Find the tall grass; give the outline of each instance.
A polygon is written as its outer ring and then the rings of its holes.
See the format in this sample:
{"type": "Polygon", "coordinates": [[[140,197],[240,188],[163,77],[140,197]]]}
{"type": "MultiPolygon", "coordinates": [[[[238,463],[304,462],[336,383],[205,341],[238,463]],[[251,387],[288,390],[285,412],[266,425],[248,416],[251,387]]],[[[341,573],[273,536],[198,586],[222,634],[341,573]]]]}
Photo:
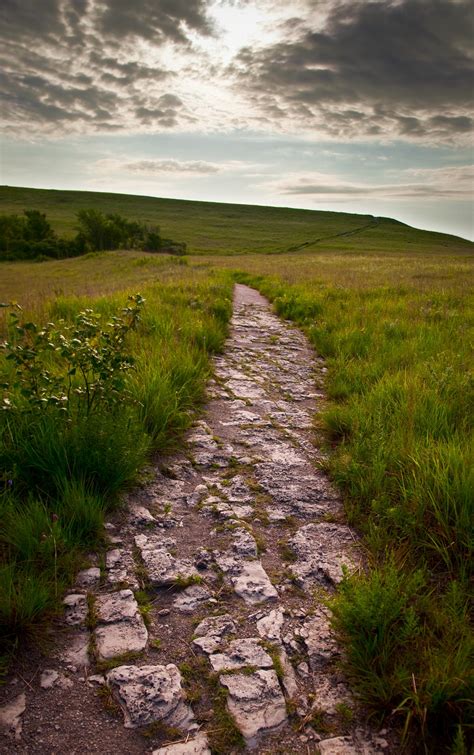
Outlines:
{"type": "MultiPolygon", "coordinates": [[[[222,347],[231,310],[231,282],[222,277],[196,273],[170,260],[169,267],[160,261],[161,282],[147,284],[142,290],[147,301],[137,330],[128,334],[128,350],[135,360],[134,369],[125,375],[126,400],[111,406],[100,404],[90,413],[74,412],[68,420],[56,407],[33,411],[28,409],[27,396],[16,411],[3,412],[1,416],[0,484],[0,643],[7,652],[52,612],[57,610],[61,596],[89,549],[101,543],[105,513],[120,505],[124,490],[133,483],[150,452],[175,447],[203,398],[211,354],[222,347]]],[[[91,308],[107,322],[125,304],[129,291],[124,290],[107,296],[60,295],[47,302],[38,303],[36,313],[46,321],[71,323],[82,309],[91,308]]],[[[8,384],[14,377],[11,365],[4,360],[0,365],[2,380],[8,384]]],[[[50,367],[54,371],[56,362],[52,354],[50,367]]]]}
{"type": "Polygon", "coordinates": [[[350,282],[347,267],[326,282],[310,280],[317,270],[317,258],[300,261],[300,282],[294,282],[296,269],[282,268],[280,277],[261,275],[269,268],[253,259],[250,273],[239,272],[236,279],[255,285],[273,301],[277,313],[303,326],[317,352],[326,358],[328,403],[317,419],[331,450],[326,467],[343,492],[350,522],[360,529],[368,549],[370,568],[366,575],[346,579],[332,606],[335,627],[345,647],[345,667],[363,701],[373,709],[403,720],[406,738],[421,736],[428,751],[447,752],[451,738],[458,748],[467,741],[473,691],[473,641],[468,618],[474,542],[473,385],[469,336],[472,332],[472,308],[469,296],[461,296],[466,281],[451,282],[451,290],[425,291],[423,285],[388,285],[379,271],[374,273],[384,285],[368,286],[354,264],[350,282]]]}

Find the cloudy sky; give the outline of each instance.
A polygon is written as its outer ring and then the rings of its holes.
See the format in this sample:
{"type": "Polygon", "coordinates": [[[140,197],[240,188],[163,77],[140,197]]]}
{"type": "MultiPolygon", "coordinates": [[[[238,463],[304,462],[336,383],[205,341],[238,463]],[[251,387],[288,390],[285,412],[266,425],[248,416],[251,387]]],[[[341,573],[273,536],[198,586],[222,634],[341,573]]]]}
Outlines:
{"type": "Polygon", "coordinates": [[[423,228],[446,231],[472,238],[473,155],[472,136],[474,14],[467,0],[2,0],[0,12],[2,88],[1,184],[114,191],[147,195],[337,210],[391,216],[423,228]]]}

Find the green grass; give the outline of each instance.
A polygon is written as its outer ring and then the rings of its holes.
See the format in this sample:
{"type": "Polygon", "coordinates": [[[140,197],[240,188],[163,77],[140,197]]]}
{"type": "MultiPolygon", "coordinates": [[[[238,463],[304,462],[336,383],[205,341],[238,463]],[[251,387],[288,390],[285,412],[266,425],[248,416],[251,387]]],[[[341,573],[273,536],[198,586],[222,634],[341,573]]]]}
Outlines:
{"type": "MultiPolygon", "coordinates": [[[[34,207],[46,212],[59,232],[72,232],[76,210],[90,205],[161,225],[163,233],[187,242],[193,254],[184,260],[131,252],[109,253],[41,263],[1,263],[0,300],[20,300],[37,320],[73,317],[82,306],[93,306],[109,318],[128,293],[140,291],[148,300],[140,330],[131,336],[130,347],[137,361],[137,372],[130,375],[129,386],[136,401],[123,415],[124,423],[133,418],[129,436],[159,449],[173,447],[202,398],[211,352],[221,349],[230,312],[230,284],[224,273],[258,288],[273,301],[276,311],[305,330],[317,353],[326,359],[325,389],[329,400],[317,418],[317,432],[329,450],[327,469],[342,491],[349,520],[363,535],[369,558],[367,574],[345,580],[332,606],[334,625],[345,648],[345,669],[363,702],[372,713],[391,716],[406,732],[407,741],[424,742],[427,751],[467,754],[473,689],[472,636],[469,623],[469,580],[472,576],[474,501],[472,422],[473,412],[472,351],[472,244],[459,238],[417,231],[397,222],[363,216],[110,195],[3,188],[0,194],[4,213],[34,207]]],[[[56,433],[36,427],[30,438],[18,425],[15,452],[28,463],[13,465],[30,524],[14,535],[15,510],[3,517],[4,591],[1,598],[2,624],[14,636],[16,627],[30,625],[55,606],[54,596],[75,568],[73,561],[50,570],[64,542],[86,543],[97,537],[98,518],[132,476],[134,467],[115,483],[114,455],[120,453],[120,440],[97,453],[96,459],[110,457],[110,488],[100,482],[77,445],[77,433],[86,446],[91,436],[78,428],[59,444],[56,433]],[[74,506],[81,513],[69,535],[59,505],[65,482],[64,469],[71,464],[78,469],[74,506]],[[43,581],[33,564],[50,564],[43,581]]],[[[5,491],[6,505],[12,506],[12,490],[5,491]]]]}
{"type": "Polygon", "coordinates": [[[46,213],[53,227],[61,235],[74,236],[76,222],[75,215],[79,209],[94,208],[106,213],[118,213],[138,222],[160,225],[163,235],[187,243],[190,254],[227,254],[274,253],[329,250],[343,252],[347,250],[395,252],[404,251],[409,254],[420,252],[441,253],[448,251],[463,254],[472,248],[469,242],[452,236],[417,230],[391,219],[347,213],[316,211],[258,206],[189,201],[106,193],[33,189],[14,187],[0,187],[0,212],[5,214],[20,213],[25,209],[37,209],[46,213]]]}
{"type": "MultiPolygon", "coordinates": [[[[230,310],[231,282],[221,277],[195,271],[164,257],[152,270],[160,270],[159,282],[153,282],[153,276],[142,289],[146,302],[142,318],[136,331],[128,334],[127,350],[135,358],[135,369],[127,373],[126,382],[129,398],[112,407],[98,405],[90,414],[75,412],[69,421],[54,407],[24,411],[25,401],[18,410],[3,411],[0,416],[0,567],[2,574],[0,593],[0,645],[6,653],[59,607],[62,594],[71,583],[85,552],[100,544],[105,514],[121,503],[122,494],[134,481],[151,451],[172,449],[178,443],[183,431],[189,426],[203,398],[211,354],[221,348],[225,338],[230,310]]],[[[91,307],[107,321],[126,304],[130,281],[120,273],[114,281],[115,292],[103,297],[99,283],[92,296],[81,291],[79,278],[74,296],[33,294],[29,302],[38,322],[72,322],[81,309],[91,307]]],[[[0,363],[1,382],[9,383],[13,376],[11,365],[4,359],[0,363]]],[[[64,274],[74,268],[75,259],[63,267],[64,274]]],[[[93,267],[99,258],[91,257],[84,263],[93,267]]],[[[60,362],[51,357],[51,366],[60,369],[60,362]]]]}
{"type": "Polygon", "coordinates": [[[367,281],[366,263],[360,271],[355,258],[340,260],[323,256],[322,270],[308,255],[292,264],[287,257],[276,275],[264,258],[249,257],[248,272],[236,273],[236,279],[254,285],[272,299],[277,313],[302,325],[317,352],[326,358],[328,404],[317,421],[330,450],[328,470],[343,492],[349,521],[363,533],[372,563],[367,575],[347,579],[332,606],[335,626],[345,648],[345,668],[364,703],[374,710],[400,718],[408,736],[420,736],[429,749],[437,741],[440,753],[448,751],[446,742],[467,732],[473,688],[473,642],[468,620],[474,542],[473,405],[474,395],[471,369],[472,304],[466,268],[455,259],[426,263],[440,278],[422,279],[425,262],[406,259],[403,253],[374,266],[367,281]]]}

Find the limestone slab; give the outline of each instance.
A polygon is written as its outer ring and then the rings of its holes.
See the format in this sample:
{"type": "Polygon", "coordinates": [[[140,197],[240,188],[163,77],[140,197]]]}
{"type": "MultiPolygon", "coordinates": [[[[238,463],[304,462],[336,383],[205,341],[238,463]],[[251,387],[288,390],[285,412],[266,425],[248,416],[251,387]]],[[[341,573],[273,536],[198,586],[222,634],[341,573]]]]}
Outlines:
{"type": "Polygon", "coordinates": [[[325,585],[338,585],[343,578],[343,567],[347,567],[351,572],[355,569],[358,560],[354,550],[354,540],[349,526],[325,522],[308,524],[300,528],[287,544],[295,554],[297,559],[291,568],[298,584],[302,587],[308,588],[317,583],[325,585]]]}
{"type": "Polygon", "coordinates": [[[272,660],[270,656],[262,647],[258,638],[247,638],[230,642],[228,647],[224,652],[211,655],[209,659],[212,667],[215,672],[237,670],[245,667],[268,668],[272,667],[272,660]]]}
{"type": "Polygon", "coordinates": [[[107,660],[130,653],[138,653],[144,650],[147,644],[148,636],[148,632],[141,616],[139,615],[133,619],[130,619],[97,627],[94,632],[97,653],[99,660],[107,660]]]}
{"type": "Polygon", "coordinates": [[[270,613],[257,621],[257,629],[261,637],[262,637],[270,641],[279,642],[281,641],[281,632],[284,620],[283,611],[279,608],[271,610],[270,613]]]}
{"type": "Polygon", "coordinates": [[[186,741],[168,745],[165,746],[153,751],[152,755],[211,755],[211,751],[209,747],[207,737],[204,732],[199,732],[195,737],[187,739],[186,741]]]}
{"type": "Polygon", "coordinates": [[[124,666],[117,667],[106,674],[107,682],[122,709],[124,717],[124,724],[126,728],[134,728],[146,726],[158,722],[187,731],[194,721],[191,709],[186,703],[181,683],[181,676],[177,667],[173,663],[168,665],[124,666]]]}
{"type": "Polygon", "coordinates": [[[261,602],[277,600],[278,596],[277,591],[271,582],[260,561],[248,561],[243,563],[242,569],[238,575],[230,577],[235,593],[240,597],[248,604],[257,604],[261,602]]]}
{"type": "Polygon", "coordinates": [[[26,697],[25,693],[21,693],[9,702],[0,707],[0,727],[4,728],[8,734],[13,735],[16,740],[21,739],[22,723],[22,716],[26,708],[26,697]]]}
{"type": "Polygon", "coordinates": [[[227,706],[239,729],[246,740],[249,747],[254,746],[258,738],[265,733],[273,731],[285,723],[287,717],[285,701],[274,670],[259,670],[251,674],[230,674],[219,677],[220,683],[228,689],[227,706]]]}
{"type": "Polygon", "coordinates": [[[206,587],[198,584],[193,584],[181,591],[174,601],[174,607],[182,613],[193,613],[211,599],[212,599],[212,594],[206,587]]]}
{"type": "Polygon", "coordinates": [[[88,610],[86,594],[68,594],[63,600],[63,604],[65,608],[65,622],[71,626],[80,625],[84,623],[87,617],[88,610]]]}
{"type": "Polygon", "coordinates": [[[148,536],[143,534],[135,537],[135,542],[140,551],[150,582],[156,586],[162,586],[171,585],[177,582],[181,579],[188,579],[192,577],[198,576],[198,572],[190,559],[178,559],[170,552],[176,545],[175,541],[170,539],[164,539],[158,535],[148,536]]]}

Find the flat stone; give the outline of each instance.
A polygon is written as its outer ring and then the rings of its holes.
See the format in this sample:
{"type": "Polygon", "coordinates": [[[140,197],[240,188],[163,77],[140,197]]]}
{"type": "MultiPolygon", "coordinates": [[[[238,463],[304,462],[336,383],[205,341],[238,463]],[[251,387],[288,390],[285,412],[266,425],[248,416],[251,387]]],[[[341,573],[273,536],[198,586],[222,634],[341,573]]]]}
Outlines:
{"type": "Polygon", "coordinates": [[[227,674],[219,677],[220,683],[228,689],[227,706],[237,725],[247,742],[247,746],[252,747],[256,744],[257,738],[263,734],[273,731],[285,723],[287,717],[285,701],[274,670],[258,670],[251,674],[227,674]]]}
{"type": "Polygon", "coordinates": [[[101,572],[99,567],[91,567],[81,571],[77,574],[76,583],[78,587],[93,589],[97,588],[100,584],[101,572]]]}
{"type": "Polygon", "coordinates": [[[278,609],[274,609],[267,615],[257,621],[257,629],[261,637],[268,639],[270,641],[281,642],[281,631],[284,620],[283,612],[279,607],[278,609]]]}
{"type": "Polygon", "coordinates": [[[64,598],[63,603],[65,607],[65,622],[71,626],[83,624],[87,617],[88,612],[87,599],[86,595],[82,594],[69,594],[64,598]]]}
{"type": "Polygon", "coordinates": [[[302,466],[298,466],[297,473],[293,466],[270,460],[265,460],[255,466],[255,473],[257,480],[264,490],[271,496],[276,507],[281,510],[285,510],[287,515],[309,516],[314,517],[318,512],[322,513],[334,507],[329,504],[335,504],[339,506],[338,497],[331,487],[326,477],[302,466]]]}
{"type": "Polygon", "coordinates": [[[194,561],[194,565],[200,570],[204,570],[209,568],[213,560],[213,556],[212,553],[204,548],[202,548],[195,554],[194,561]]]}
{"type": "Polygon", "coordinates": [[[342,703],[351,707],[354,703],[349,687],[344,682],[342,678],[334,675],[330,676],[321,675],[314,677],[314,705],[330,716],[337,716],[338,712],[338,706],[342,703]]]}
{"type": "Polygon", "coordinates": [[[142,617],[138,609],[138,605],[131,590],[122,590],[117,592],[98,596],[96,600],[96,609],[99,624],[94,631],[96,646],[99,659],[104,660],[130,653],[141,652],[146,646],[148,638],[148,633],[142,617]]]}
{"type": "Polygon", "coordinates": [[[171,585],[177,582],[181,579],[188,579],[199,574],[197,570],[191,561],[187,559],[179,559],[172,555],[169,551],[175,547],[176,543],[172,539],[165,540],[159,536],[152,536],[140,535],[135,537],[135,542],[140,551],[150,582],[155,586],[160,586],[171,585]]]}
{"type": "Polygon", "coordinates": [[[184,589],[176,598],[173,603],[174,608],[184,613],[193,613],[200,607],[211,599],[212,595],[206,587],[198,584],[194,584],[184,589]]]}
{"type": "Polygon", "coordinates": [[[235,529],[232,534],[233,541],[232,546],[233,551],[239,556],[246,559],[253,558],[257,558],[258,553],[256,541],[247,529],[243,528],[235,529]]]}
{"type": "Polygon", "coordinates": [[[59,674],[57,671],[50,669],[46,669],[41,673],[40,680],[40,687],[43,689],[49,689],[53,687],[59,678],[59,674]]]}
{"type": "Polygon", "coordinates": [[[288,544],[297,557],[297,561],[290,568],[300,587],[309,588],[316,583],[327,585],[336,585],[341,582],[343,575],[342,566],[348,567],[349,571],[354,571],[358,562],[354,550],[354,540],[350,528],[346,526],[332,523],[323,522],[316,524],[308,524],[299,529],[291,539],[288,544]]]}
{"type": "Polygon", "coordinates": [[[302,678],[306,678],[309,674],[309,666],[307,662],[303,661],[297,665],[297,670],[299,674],[302,678]]]}
{"type": "Polygon", "coordinates": [[[368,751],[359,749],[359,747],[355,747],[349,737],[344,737],[336,737],[320,741],[318,744],[320,755],[368,755],[368,751]]]}
{"type": "Polygon", "coordinates": [[[216,636],[220,637],[224,635],[235,631],[236,625],[233,617],[229,614],[222,614],[220,615],[207,617],[198,624],[194,631],[194,637],[212,636],[216,636]]]}
{"type": "Polygon", "coordinates": [[[121,656],[130,653],[137,653],[143,651],[146,646],[148,638],[148,632],[141,616],[138,616],[133,619],[129,619],[97,627],[94,632],[95,639],[98,657],[101,660],[106,660],[121,656]]]}
{"type": "Polygon", "coordinates": [[[0,708],[0,727],[6,729],[8,734],[13,735],[16,740],[21,739],[22,723],[22,716],[26,708],[26,695],[22,693],[1,707],[0,708]]]}
{"type": "Polygon", "coordinates": [[[283,672],[283,677],[282,682],[284,690],[288,698],[292,699],[296,698],[298,691],[298,687],[295,672],[286,652],[281,645],[278,649],[281,665],[283,672]]]}
{"type": "Polygon", "coordinates": [[[212,636],[206,636],[204,637],[200,637],[193,640],[193,645],[198,648],[203,652],[208,655],[214,653],[221,648],[222,643],[222,639],[220,637],[212,636]]]}
{"type": "Polygon", "coordinates": [[[181,684],[181,676],[177,667],[173,663],[168,665],[122,666],[118,667],[107,673],[106,678],[114,696],[122,708],[125,728],[133,728],[145,726],[158,722],[181,729],[185,733],[194,722],[192,711],[186,703],[181,684]]]}
{"type": "Polygon", "coordinates": [[[69,646],[64,650],[61,656],[64,661],[70,669],[75,670],[87,668],[89,667],[90,663],[88,651],[89,647],[89,634],[85,631],[81,631],[72,636],[69,646]]]}
{"type": "Polygon", "coordinates": [[[297,635],[303,639],[312,670],[318,671],[340,655],[339,649],[336,641],[331,629],[327,610],[322,608],[318,608],[314,616],[303,625],[297,635]]]}
{"type": "Polygon", "coordinates": [[[131,507],[129,514],[129,518],[130,522],[136,525],[140,525],[145,526],[150,525],[156,523],[156,519],[147,508],[141,505],[135,505],[131,507]]]}
{"type": "Polygon", "coordinates": [[[220,499],[215,496],[208,496],[203,502],[203,507],[211,512],[215,515],[222,519],[226,520],[234,518],[235,514],[233,509],[228,502],[220,499]]]}
{"type": "Polygon", "coordinates": [[[232,617],[228,614],[218,616],[210,617],[203,620],[195,629],[195,637],[193,640],[193,644],[207,654],[215,653],[221,647],[224,635],[235,631],[236,625],[232,617]]]}
{"type": "Polygon", "coordinates": [[[193,738],[191,738],[186,741],[168,745],[153,751],[152,755],[211,755],[211,751],[209,747],[207,737],[204,732],[200,732],[193,738]]]}
{"type": "Polygon", "coordinates": [[[234,670],[240,669],[245,667],[266,668],[271,668],[273,664],[271,657],[262,647],[258,638],[248,638],[233,641],[229,643],[228,649],[224,652],[211,655],[209,659],[212,667],[215,672],[234,670]]]}
{"type": "Polygon", "coordinates": [[[240,573],[236,576],[232,576],[231,580],[235,593],[240,597],[248,604],[256,604],[264,601],[277,600],[278,594],[274,586],[273,586],[260,561],[246,561],[242,566],[240,573]]]}
{"type": "Polygon", "coordinates": [[[106,681],[105,676],[102,674],[95,674],[93,675],[87,676],[87,682],[91,684],[105,685],[106,681]]]}
{"type": "Polygon", "coordinates": [[[135,564],[132,555],[124,549],[120,548],[114,548],[106,552],[106,558],[107,580],[110,584],[114,585],[118,584],[123,585],[127,584],[132,588],[137,589],[139,585],[135,573],[135,564]]]}
{"type": "Polygon", "coordinates": [[[120,590],[120,591],[97,596],[95,606],[99,622],[104,623],[112,623],[126,619],[130,619],[135,618],[138,612],[138,605],[131,589],[120,590]]]}
{"type": "Polygon", "coordinates": [[[203,484],[200,484],[195,487],[193,492],[191,495],[187,496],[186,501],[189,506],[194,506],[200,503],[201,499],[208,494],[208,490],[207,486],[203,484]]]}

